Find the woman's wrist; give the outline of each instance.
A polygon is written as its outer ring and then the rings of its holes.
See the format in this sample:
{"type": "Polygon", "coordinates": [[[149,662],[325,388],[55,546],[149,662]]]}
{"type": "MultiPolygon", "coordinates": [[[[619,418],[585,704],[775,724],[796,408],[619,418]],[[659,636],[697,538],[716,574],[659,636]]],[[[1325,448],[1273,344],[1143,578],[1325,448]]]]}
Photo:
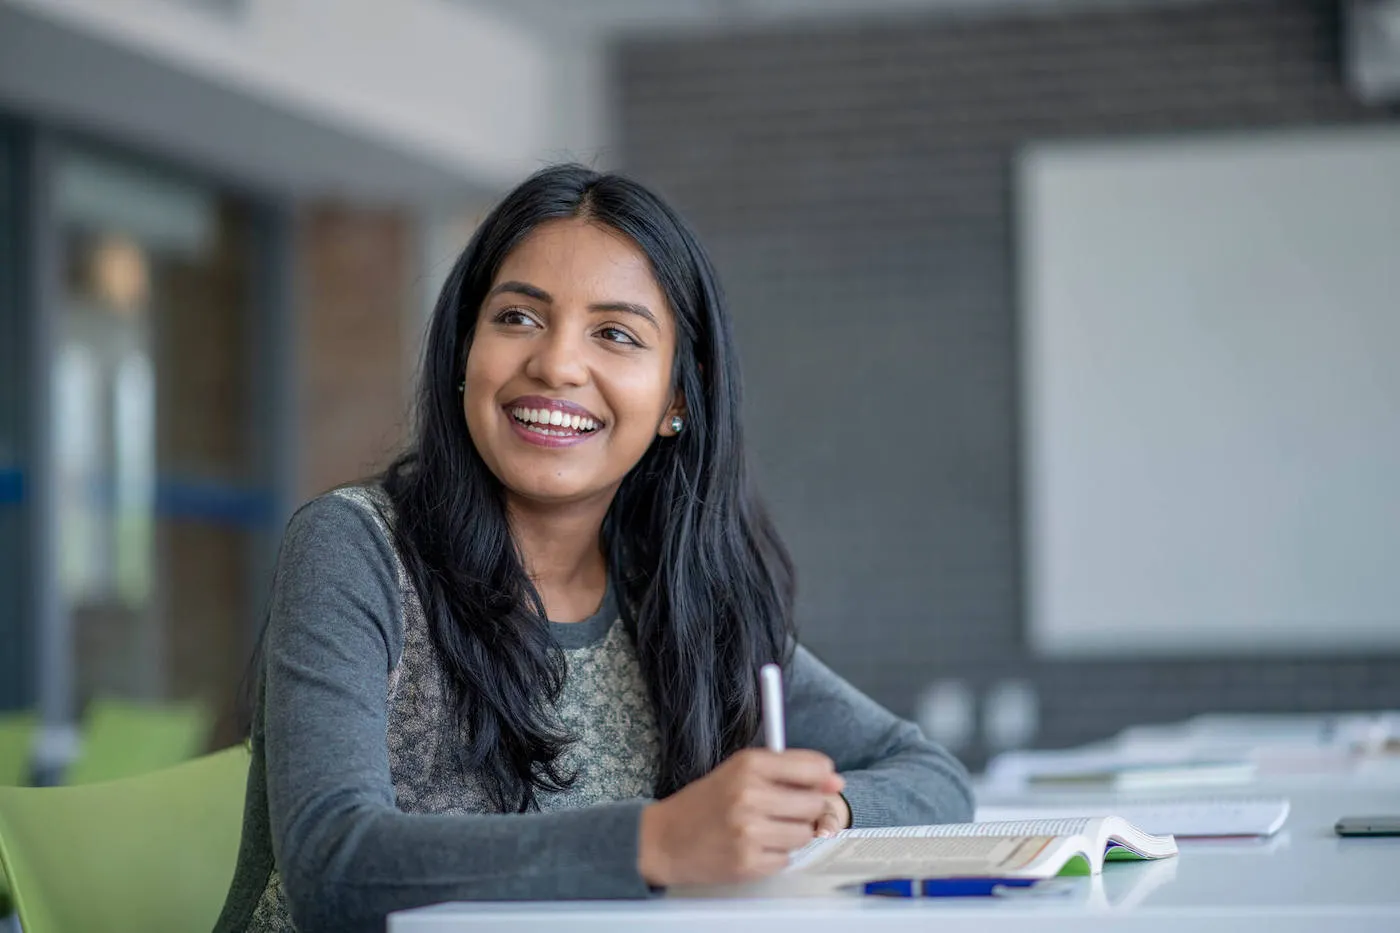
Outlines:
{"type": "Polygon", "coordinates": [[[665,817],[659,803],[653,802],[642,809],[640,818],[637,867],[640,875],[646,883],[654,887],[667,887],[670,871],[662,840],[664,836],[663,826],[665,817]]]}

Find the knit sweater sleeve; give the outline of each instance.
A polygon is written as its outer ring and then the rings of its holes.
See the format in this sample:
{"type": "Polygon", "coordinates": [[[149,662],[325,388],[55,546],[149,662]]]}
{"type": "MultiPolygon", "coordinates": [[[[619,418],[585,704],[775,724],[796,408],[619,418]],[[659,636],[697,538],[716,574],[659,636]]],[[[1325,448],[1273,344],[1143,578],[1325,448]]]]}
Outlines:
{"type": "Polygon", "coordinates": [[[388,912],[449,900],[646,897],[651,891],[636,868],[642,799],[556,812],[502,815],[447,815],[403,813],[396,806],[386,743],[388,678],[402,646],[399,619],[401,597],[390,543],[365,509],[337,496],[326,496],[303,508],[289,525],[276,573],[266,643],[263,753],[270,838],[295,923],[301,932],[382,930],[388,912]]]}
{"type": "Polygon", "coordinates": [[[786,673],[786,714],[789,746],[816,749],[830,755],[846,782],[843,794],[850,806],[853,827],[963,822],[972,820],[973,799],[968,776],[962,765],[942,747],[926,739],[916,725],[896,716],[848,683],[803,647],[798,647],[786,673]]]}

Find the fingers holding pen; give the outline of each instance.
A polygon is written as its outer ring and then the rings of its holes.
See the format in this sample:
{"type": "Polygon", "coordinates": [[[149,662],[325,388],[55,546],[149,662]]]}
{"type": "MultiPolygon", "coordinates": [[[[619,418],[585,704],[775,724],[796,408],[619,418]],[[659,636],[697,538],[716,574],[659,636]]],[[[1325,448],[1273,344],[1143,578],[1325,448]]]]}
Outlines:
{"type": "Polygon", "coordinates": [[[802,749],[787,750],[783,718],[781,670],[770,663],[760,673],[762,712],[766,748],[749,748],[734,754],[709,773],[669,797],[645,808],[641,820],[637,869],[653,885],[708,884],[754,880],[783,870],[791,853],[810,842],[845,784],[831,759],[820,752],[802,749]]]}
{"type": "Polygon", "coordinates": [[[787,855],[811,841],[814,825],[826,808],[828,796],[844,784],[827,755],[799,749],[778,753],[762,749],[746,749],[730,757],[709,774],[643,811],[638,868],[649,882],[656,885],[705,884],[750,880],[777,872],[787,865],[787,855]]]}

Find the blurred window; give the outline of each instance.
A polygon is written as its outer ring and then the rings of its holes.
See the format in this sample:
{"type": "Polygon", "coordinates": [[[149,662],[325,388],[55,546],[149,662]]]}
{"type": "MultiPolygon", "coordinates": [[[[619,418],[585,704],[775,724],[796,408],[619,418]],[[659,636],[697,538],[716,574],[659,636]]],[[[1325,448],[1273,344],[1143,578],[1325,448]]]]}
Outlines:
{"type": "Polygon", "coordinates": [[[56,165],[54,200],[60,240],[62,280],[53,377],[60,596],[74,623],[74,682],[79,705],[96,696],[204,700],[221,712],[237,689],[253,620],[253,556],[272,514],[269,482],[257,455],[257,372],[266,372],[255,321],[260,274],[256,206],[231,193],[157,168],[71,147],[56,165]]]}

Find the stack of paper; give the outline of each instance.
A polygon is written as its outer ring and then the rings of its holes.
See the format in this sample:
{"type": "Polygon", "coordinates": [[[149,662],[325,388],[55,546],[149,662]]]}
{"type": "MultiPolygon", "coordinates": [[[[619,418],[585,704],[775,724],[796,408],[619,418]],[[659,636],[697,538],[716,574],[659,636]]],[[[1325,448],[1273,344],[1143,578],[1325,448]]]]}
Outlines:
{"type": "Polygon", "coordinates": [[[1111,815],[1120,816],[1149,834],[1183,837],[1267,837],[1279,832],[1286,820],[1291,806],[1287,799],[1274,797],[1243,797],[1193,800],[1098,800],[1078,802],[1061,799],[985,805],[978,808],[976,816],[977,821],[999,821],[1103,816],[1111,815]]]}

